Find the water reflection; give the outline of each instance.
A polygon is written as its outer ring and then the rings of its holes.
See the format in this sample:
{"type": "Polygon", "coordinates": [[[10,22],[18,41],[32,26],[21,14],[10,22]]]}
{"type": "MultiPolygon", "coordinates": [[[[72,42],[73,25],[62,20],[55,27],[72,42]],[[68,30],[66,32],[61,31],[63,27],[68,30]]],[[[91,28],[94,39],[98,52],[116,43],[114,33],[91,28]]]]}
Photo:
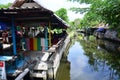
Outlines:
{"type": "Polygon", "coordinates": [[[56,80],[70,80],[70,62],[67,61],[67,58],[65,54],[64,54],[62,58],[61,63],[58,70],[57,77],[56,75],[56,80]]]}
{"type": "Polygon", "coordinates": [[[71,64],[69,65],[71,66],[70,73],[70,80],[120,80],[120,57],[119,46],[120,48],[119,44],[116,44],[108,41],[102,40],[97,40],[93,37],[85,38],[78,37],[79,40],[76,40],[73,46],[69,49],[68,60],[69,60],[71,64]],[[84,40],[85,39],[87,40],[84,40]]]}
{"type": "Polygon", "coordinates": [[[120,43],[118,43],[114,42],[114,43],[110,41],[106,40],[97,40],[98,44],[98,46],[99,46],[104,49],[108,51],[108,52],[119,53],[120,51],[120,43]]]}

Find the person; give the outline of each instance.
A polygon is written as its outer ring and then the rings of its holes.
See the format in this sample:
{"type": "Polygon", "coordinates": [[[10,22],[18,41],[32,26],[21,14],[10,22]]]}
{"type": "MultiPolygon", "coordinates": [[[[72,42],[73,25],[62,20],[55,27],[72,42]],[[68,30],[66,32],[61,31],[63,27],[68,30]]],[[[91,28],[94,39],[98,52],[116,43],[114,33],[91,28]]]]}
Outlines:
{"type": "Polygon", "coordinates": [[[8,43],[8,33],[6,29],[5,31],[3,31],[2,35],[3,43],[8,43]]]}
{"type": "Polygon", "coordinates": [[[67,35],[67,34],[66,30],[62,30],[62,37],[64,37],[64,39],[67,35]]]}
{"type": "Polygon", "coordinates": [[[0,40],[0,51],[4,50],[3,49],[3,44],[1,38],[0,40]]]}

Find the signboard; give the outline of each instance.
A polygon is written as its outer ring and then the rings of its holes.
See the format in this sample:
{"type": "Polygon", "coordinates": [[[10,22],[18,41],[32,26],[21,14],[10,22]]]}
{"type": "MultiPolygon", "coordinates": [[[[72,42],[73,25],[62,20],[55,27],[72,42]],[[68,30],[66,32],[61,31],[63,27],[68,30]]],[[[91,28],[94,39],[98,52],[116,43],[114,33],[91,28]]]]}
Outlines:
{"type": "Polygon", "coordinates": [[[0,61],[0,80],[6,80],[6,75],[5,66],[5,62],[4,61],[0,61]]]}

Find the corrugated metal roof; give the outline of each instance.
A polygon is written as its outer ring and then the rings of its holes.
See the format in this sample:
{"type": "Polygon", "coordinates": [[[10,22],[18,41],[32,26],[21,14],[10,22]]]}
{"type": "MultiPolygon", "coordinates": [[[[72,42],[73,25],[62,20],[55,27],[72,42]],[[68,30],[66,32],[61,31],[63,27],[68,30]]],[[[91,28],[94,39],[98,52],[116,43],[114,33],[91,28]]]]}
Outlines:
{"type": "Polygon", "coordinates": [[[54,28],[58,27],[62,28],[66,28],[69,27],[67,23],[66,25],[66,22],[65,22],[60,18],[56,15],[55,16],[54,12],[45,8],[35,1],[33,0],[16,0],[11,7],[7,8],[8,9],[4,8],[0,9],[0,19],[6,20],[10,20],[11,16],[15,18],[16,21],[20,21],[25,20],[23,21],[27,20],[31,20],[35,21],[35,20],[39,21],[38,20],[42,21],[43,24],[43,22],[47,25],[49,25],[49,23],[50,21],[52,25],[51,26],[55,27],[54,28]]]}
{"type": "Polygon", "coordinates": [[[23,3],[27,1],[28,0],[15,0],[11,7],[20,7],[23,3]]]}

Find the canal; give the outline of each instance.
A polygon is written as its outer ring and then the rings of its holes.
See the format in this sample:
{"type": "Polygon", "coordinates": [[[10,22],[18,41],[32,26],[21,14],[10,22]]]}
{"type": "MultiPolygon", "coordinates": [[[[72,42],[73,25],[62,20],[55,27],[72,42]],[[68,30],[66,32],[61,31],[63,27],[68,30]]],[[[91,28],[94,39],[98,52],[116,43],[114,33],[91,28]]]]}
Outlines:
{"type": "Polygon", "coordinates": [[[56,80],[120,80],[120,47],[119,43],[115,42],[117,43],[110,42],[112,41],[96,39],[95,37],[91,36],[87,37],[84,37],[80,35],[73,39],[72,38],[72,43],[68,51],[67,56],[64,53],[63,58],[61,61],[61,63],[58,71],[57,78],[56,80]]]}

